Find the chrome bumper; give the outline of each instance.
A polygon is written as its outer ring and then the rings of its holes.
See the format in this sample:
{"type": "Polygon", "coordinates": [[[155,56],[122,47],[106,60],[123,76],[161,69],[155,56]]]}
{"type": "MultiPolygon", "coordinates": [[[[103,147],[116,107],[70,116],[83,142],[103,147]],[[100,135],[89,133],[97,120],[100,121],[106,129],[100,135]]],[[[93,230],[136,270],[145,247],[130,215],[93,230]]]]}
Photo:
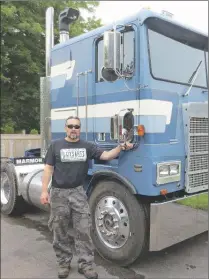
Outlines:
{"type": "Polygon", "coordinates": [[[209,230],[208,229],[208,209],[204,210],[200,208],[201,201],[204,195],[209,194],[206,192],[175,200],[161,203],[154,203],[150,205],[150,234],[149,251],[158,251],[177,243],[209,230]],[[181,203],[188,203],[186,205],[181,203]],[[190,206],[192,203],[192,207],[190,206]]]}

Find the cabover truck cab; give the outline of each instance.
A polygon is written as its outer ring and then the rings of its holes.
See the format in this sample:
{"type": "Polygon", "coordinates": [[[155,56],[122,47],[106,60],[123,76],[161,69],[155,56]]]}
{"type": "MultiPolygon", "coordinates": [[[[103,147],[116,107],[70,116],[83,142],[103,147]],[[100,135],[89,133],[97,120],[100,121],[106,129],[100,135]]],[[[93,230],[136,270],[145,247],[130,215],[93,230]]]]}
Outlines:
{"type": "Polygon", "coordinates": [[[41,114],[42,158],[14,158],[2,163],[2,181],[1,196],[2,212],[9,215],[17,212],[24,207],[24,203],[31,204],[44,210],[49,208],[40,204],[41,182],[44,165],[42,161],[49,143],[54,140],[65,136],[64,130],[65,120],[69,115],[77,115],[81,118],[82,128],[81,137],[96,144],[105,150],[110,150],[125,140],[134,143],[133,150],[121,152],[118,158],[108,161],[93,160],[89,162],[89,172],[84,186],[88,195],[92,218],[92,227],[91,234],[95,247],[101,256],[122,266],[128,266],[148,251],[158,251],[207,230],[208,222],[206,203],[208,191],[208,37],[200,32],[177,22],[170,17],[144,9],[133,16],[86,33],[74,38],[69,38],[69,24],[78,18],[79,14],[76,10],[67,9],[60,14],[60,43],[54,46],[53,29],[53,8],[49,8],[46,13],[46,77],[41,77],[41,114]]]}

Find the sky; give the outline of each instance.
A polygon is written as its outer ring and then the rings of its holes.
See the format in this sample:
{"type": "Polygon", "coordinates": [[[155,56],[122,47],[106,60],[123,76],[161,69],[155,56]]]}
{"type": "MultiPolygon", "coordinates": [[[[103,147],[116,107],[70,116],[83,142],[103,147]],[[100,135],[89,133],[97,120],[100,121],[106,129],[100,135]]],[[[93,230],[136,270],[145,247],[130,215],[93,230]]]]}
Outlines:
{"type": "Polygon", "coordinates": [[[97,18],[101,18],[103,24],[107,24],[112,22],[115,20],[134,14],[142,8],[144,7],[148,7],[152,10],[158,12],[165,10],[173,14],[173,18],[180,22],[191,26],[205,33],[208,33],[208,1],[99,1],[100,3],[99,7],[96,10],[95,14],[97,18]]]}

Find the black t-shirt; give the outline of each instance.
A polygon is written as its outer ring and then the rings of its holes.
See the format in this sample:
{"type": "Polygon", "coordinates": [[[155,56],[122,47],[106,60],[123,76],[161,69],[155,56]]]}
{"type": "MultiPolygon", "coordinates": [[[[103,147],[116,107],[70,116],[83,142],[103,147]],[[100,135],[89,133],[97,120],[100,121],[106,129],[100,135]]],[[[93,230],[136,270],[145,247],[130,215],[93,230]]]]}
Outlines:
{"type": "Polygon", "coordinates": [[[87,175],[88,171],[88,160],[95,159],[99,159],[104,150],[99,149],[96,144],[82,140],[80,140],[77,142],[69,142],[64,139],[60,139],[51,143],[46,155],[45,160],[45,164],[49,165],[54,166],[54,170],[52,178],[52,187],[61,188],[74,188],[83,184],[87,175]]]}

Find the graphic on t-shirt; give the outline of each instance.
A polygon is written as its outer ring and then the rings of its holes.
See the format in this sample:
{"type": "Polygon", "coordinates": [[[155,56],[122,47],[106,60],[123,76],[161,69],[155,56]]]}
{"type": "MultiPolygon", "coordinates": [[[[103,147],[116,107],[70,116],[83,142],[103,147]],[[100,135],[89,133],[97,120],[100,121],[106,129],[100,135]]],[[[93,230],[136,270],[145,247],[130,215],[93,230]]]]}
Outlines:
{"type": "Polygon", "coordinates": [[[86,150],[85,148],[74,148],[72,149],[61,149],[60,152],[61,161],[64,162],[86,161],[87,157],[86,150]]]}

